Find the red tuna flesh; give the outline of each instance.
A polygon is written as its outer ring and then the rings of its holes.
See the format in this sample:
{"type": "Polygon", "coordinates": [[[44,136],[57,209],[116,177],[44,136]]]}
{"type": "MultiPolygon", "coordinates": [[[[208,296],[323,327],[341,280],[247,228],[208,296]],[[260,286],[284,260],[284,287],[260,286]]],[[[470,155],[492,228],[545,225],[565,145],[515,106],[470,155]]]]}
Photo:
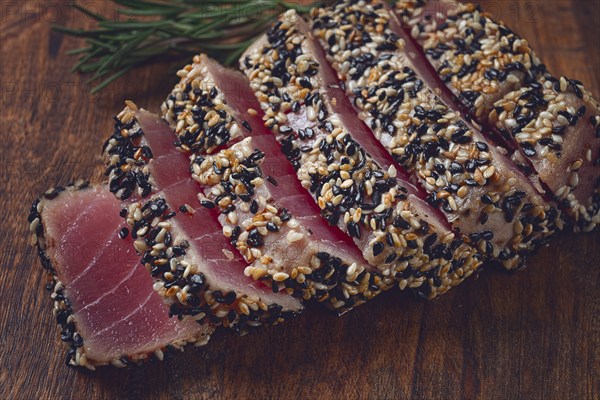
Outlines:
{"type": "MultiPolygon", "coordinates": [[[[231,237],[250,265],[246,270],[247,275],[257,279],[270,281],[274,290],[285,290],[305,299],[315,298],[342,312],[364,302],[390,286],[391,278],[383,276],[369,266],[353,243],[338,228],[329,226],[307,192],[300,184],[290,163],[282,152],[279,143],[262,122],[260,107],[244,75],[222,67],[202,54],[194,58],[194,64],[186,66],[178,75],[184,76],[162,107],[164,116],[176,130],[183,142],[190,126],[187,122],[190,114],[209,113],[218,107],[224,121],[232,121],[236,136],[228,143],[229,148],[213,155],[199,154],[193,158],[194,178],[205,186],[205,195],[209,202],[216,199],[222,214],[219,218],[227,236],[231,237]],[[231,145],[240,138],[246,138],[243,142],[231,145]]],[[[211,130],[207,124],[201,128],[206,134],[211,130]]]]}
{"type": "Polygon", "coordinates": [[[598,161],[600,157],[600,108],[598,102],[580,81],[563,77],[555,77],[546,71],[546,67],[538,58],[527,41],[502,23],[495,21],[474,4],[454,2],[450,0],[430,0],[421,2],[407,1],[397,2],[397,13],[405,28],[407,44],[414,42],[412,54],[434,67],[434,75],[439,74],[438,81],[456,96],[456,102],[479,121],[494,138],[498,138],[510,152],[512,159],[524,169],[563,209],[577,231],[592,231],[600,221],[600,172],[598,161]]]}
{"type": "Polygon", "coordinates": [[[420,182],[428,193],[428,202],[441,209],[454,227],[470,237],[485,258],[489,260],[500,260],[506,268],[513,269],[522,265],[525,257],[547,242],[556,230],[558,212],[541,197],[528,179],[479,132],[437,96],[434,88],[417,71],[394,28],[398,25],[393,14],[381,1],[360,1],[356,2],[339,2],[334,9],[314,9],[314,33],[320,40],[361,117],[373,131],[372,137],[380,141],[390,154],[420,182]],[[365,26],[363,34],[355,28],[357,23],[365,26]],[[375,30],[375,18],[383,29],[375,30]],[[346,24],[347,19],[353,20],[355,24],[346,24]]]}
{"type": "MultiPolygon", "coordinates": [[[[135,200],[128,208],[127,221],[134,235],[136,248],[143,254],[142,262],[147,266],[156,281],[155,287],[171,307],[171,314],[190,315],[199,320],[209,318],[241,333],[254,326],[276,323],[293,316],[302,310],[301,303],[286,293],[273,293],[271,287],[244,276],[244,270],[248,265],[224,235],[216,211],[201,206],[198,196],[204,189],[191,179],[188,157],[174,147],[175,136],[169,126],[157,116],[144,111],[130,104],[119,116],[115,133],[108,143],[106,150],[110,173],[108,177],[123,187],[124,178],[115,174],[115,165],[122,161],[126,163],[131,152],[141,154],[138,162],[130,173],[145,175],[150,186],[149,197],[144,197],[144,190],[141,186],[125,187],[128,191],[143,198],[135,200]]],[[[113,186],[114,191],[118,196],[120,189],[113,186]]]]}
{"type": "Polygon", "coordinates": [[[70,343],[71,347],[67,363],[89,367],[111,363],[120,366],[131,360],[139,360],[153,354],[162,359],[162,350],[168,345],[181,346],[188,342],[206,342],[212,329],[206,325],[201,325],[190,319],[180,320],[169,317],[168,309],[153,288],[152,279],[141,265],[130,238],[123,239],[119,238],[119,230],[125,226],[119,214],[121,206],[105,185],[86,188],[68,187],[51,200],[43,196],[32,208],[32,221],[42,228],[35,228],[38,244],[44,264],[54,274],[55,286],[53,295],[57,320],[63,326],[62,339],[70,343]]]}
{"type": "Polygon", "coordinates": [[[265,124],[272,129],[287,156],[295,167],[299,178],[330,223],[339,227],[352,238],[370,264],[388,271],[398,279],[401,288],[412,287],[423,297],[433,297],[468,277],[480,264],[471,248],[449,230],[447,222],[438,212],[423,201],[418,190],[389,162],[390,158],[374,141],[365,139],[363,124],[349,107],[338,106],[345,97],[333,97],[330,90],[339,84],[326,65],[317,59],[316,50],[304,21],[293,12],[285,14],[265,36],[254,44],[242,57],[241,64],[266,115],[265,124]]]}

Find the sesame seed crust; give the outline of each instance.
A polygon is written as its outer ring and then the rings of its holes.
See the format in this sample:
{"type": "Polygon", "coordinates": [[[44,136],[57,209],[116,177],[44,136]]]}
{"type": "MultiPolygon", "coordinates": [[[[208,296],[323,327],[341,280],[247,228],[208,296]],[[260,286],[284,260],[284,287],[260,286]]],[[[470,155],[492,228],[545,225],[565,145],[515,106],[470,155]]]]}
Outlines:
{"type": "Polygon", "coordinates": [[[449,0],[435,0],[433,1],[403,1],[395,3],[397,14],[410,32],[412,37],[417,40],[441,78],[455,94],[473,110],[476,117],[483,117],[493,104],[509,92],[533,80],[536,75],[545,71],[545,67],[538,59],[526,40],[518,36],[503,24],[494,21],[476,5],[469,3],[460,3],[449,0]]]}
{"type": "MultiPolygon", "coordinates": [[[[127,211],[125,217],[133,238],[136,251],[141,255],[141,261],[155,280],[154,288],[161,296],[170,308],[170,315],[182,318],[189,315],[199,323],[207,322],[229,328],[239,334],[246,334],[250,329],[264,325],[273,325],[294,317],[302,310],[302,306],[295,310],[290,310],[278,304],[268,302],[253,294],[249,295],[233,289],[224,289],[215,284],[216,277],[212,271],[212,282],[202,260],[202,255],[190,243],[183,230],[179,225],[177,216],[196,213],[195,208],[187,204],[174,208],[169,204],[160,190],[154,185],[148,195],[130,199],[129,203],[125,204],[127,211]]],[[[117,118],[117,124],[126,124],[137,133],[133,135],[129,134],[127,125],[119,131],[124,138],[134,137],[137,143],[145,143],[143,131],[137,119],[138,107],[129,101],[126,107],[117,118]]],[[[145,165],[149,181],[153,182],[148,159],[145,165]]],[[[216,217],[207,213],[208,218],[216,217]]]]}
{"type": "MultiPolygon", "coordinates": [[[[191,169],[196,180],[207,188],[201,204],[210,208],[217,207],[221,212],[220,221],[223,226],[223,232],[232,242],[250,265],[245,269],[246,275],[264,282],[276,292],[284,290],[294,296],[305,300],[316,299],[341,314],[365,302],[391,286],[385,283],[382,276],[367,265],[363,258],[340,248],[340,243],[329,240],[328,234],[337,235],[335,231],[314,235],[311,229],[325,229],[312,218],[298,217],[279,203],[278,198],[291,195],[274,188],[279,184],[268,176],[264,176],[260,166],[266,158],[266,168],[277,167],[280,162],[288,163],[287,159],[270,154],[266,156],[259,150],[254,151],[249,143],[230,145],[236,141],[237,137],[228,142],[227,148],[212,156],[206,156],[201,149],[194,149],[191,169]]],[[[234,122],[241,121],[241,136],[248,138],[261,132],[253,132],[252,124],[241,119],[256,117],[260,112],[253,109],[241,109],[238,99],[227,102],[233,96],[254,95],[245,88],[248,84],[245,76],[234,76],[232,71],[226,71],[226,78],[214,62],[204,55],[194,56],[194,63],[185,68],[195,73],[182,77],[173,94],[180,88],[197,86],[193,81],[202,81],[206,90],[211,91],[213,86],[223,95],[222,102],[227,105],[222,109],[223,117],[234,122]]],[[[193,109],[201,98],[188,96],[178,103],[178,111],[165,102],[162,111],[175,129],[187,129],[189,121],[181,117],[181,110],[193,109]]],[[[276,179],[298,179],[286,175],[276,179]]],[[[273,145],[279,147],[278,143],[273,139],[273,145]]],[[[245,100],[245,104],[254,104],[245,100]]]]}
{"type": "Polygon", "coordinates": [[[332,65],[345,84],[347,94],[359,111],[359,115],[373,131],[376,137],[400,165],[418,179],[429,195],[427,201],[433,206],[440,208],[455,227],[469,236],[484,258],[491,260],[499,259],[508,269],[515,269],[523,263],[525,256],[547,242],[556,230],[558,211],[544,202],[528,183],[522,183],[516,172],[487,140],[456,112],[448,108],[416,73],[404,53],[404,42],[391,28],[391,15],[380,1],[359,1],[355,2],[340,2],[332,9],[313,9],[313,32],[325,48],[332,65]]]}
{"type": "Polygon", "coordinates": [[[382,168],[358,145],[337,115],[331,112],[331,104],[336,100],[327,98],[319,63],[314,57],[304,22],[291,10],[283,15],[267,35],[251,48],[241,59],[242,68],[247,75],[266,115],[265,124],[276,134],[284,153],[292,163],[303,186],[310,191],[322,214],[332,225],[336,225],[350,236],[362,251],[365,259],[386,277],[398,279],[400,288],[412,288],[420,297],[431,298],[457,284],[476,270],[480,263],[472,248],[446,230],[439,236],[433,225],[417,212],[413,197],[397,182],[395,170],[382,168]]]}
{"type": "Polygon", "coordinates": [[[553,194],[556,202],[561,205],[568,215],[567,223],[572,223],[576,231],[587,232],[592,231],[600,222],[600,107],[580,82],[563,77],[557,79],[547,74],[536,81],[506,95],[494,104],[494,108],[489,112],[488,122],[498,128],[505,136],[513,138],[523,152],[531,161],[541,180],[546,183],[553,194]]]}
{"type": "Polygon", "coordinates": [[[153,157],[152,150],[147,146],[139,143],[144,134],[135,116],[138,109],[133,102],[127,101],[124,110],[114,117],[115,122],[113,134],[104,144],[102,153],[106,167],[105,174],[108,178],[109,189],[119,200],[126,200],[133,196],[146,197],[152,192],[154,183],[148,169],[148,163],[153,157]]]}
{"type": "MultiPolygon", "coordinates": [[[[84,345],[84,339],[77,329],[78,322],[75,318],[71,303],[64,290],[65,286],[59,279],[57,272],[54,266],[56,260],[51,259],[47,252],[47,246],[53,246],[51,237],[47,240],[42,215],[45,205],[50,201],[59,201],[62,194],[91,189],[89,181],[79,180],[64,187],[51,188],[34,201],[30,210],[28,220],[30,224],[31,244],[37,248],[39,258],[42,266],[48,274],[48,282],[45,288],[51,293],[50,297],[53,301],[53,314],[61,331],[61,340],[69,345],[65,360],[66,365],[84,367],[94,371],[98,366],[107,365],[107,362],[99,362],[89,358],[86,353],[84,345]]],[[[184,346],[189,343],[195,343],[196,347],[207,343],[214,329],[208,325],[204,325],[205,329],[201,331],[194,337],[176,341],[150,352],[130,354],[125,354],[120,357],[111,360],[109,364],[119,367],[125,367],[131,364],[138,364],[144,361],[154,358],[161,360],[164,358],[164,353],[172,349],[182,351],[184,346]]]]}
{"type": "Polygon", "coordinates": [[[161,106],[161,115],[174,129],[180,141],[176,145],[186,152],[210,153],[232,141],[240,138],[242,127],[233,117],[231,110],[225,100],[225,96],[210,78],[206,65],[202,60],[202,55],[193,57],[193,63],[186,66],[176,74],[182,78],[161,106]]]}
{"type": "Polygon", "coordinates": [[[133,203],[128,207],[127,222],[131,229],[136,250],[142,255],[141,261],[155,280],[154,288],[170,307],[170,315],[182,318],[189,315],[199,323],[209,322],[215,325],[221,325],[240,334],[245,334],[252,328],[264,325],[273,325],[295,316],[296,312],[284,309],[279,304],[267,304],[259,298],[241,293],[235,290],[225,290],[213,286],[202,266],[202,257],[190,244],[175,218],[177,212],[170,209],[165,199],[158,194],[146,200],[133,203]]]}
{"type": "Polygon", "coordinates": [[[344,312],[374,297],[381,292],[382,278],[379,274],[369,273],[362,264],[346,262],[338,249],[312,239],[312,233],[289,211],[277,203],[270,193],[270,184],[265,178],[260,167],[265,157],[264,153],[253,148],[251,138],[247,139],[213,155],[192,157],[193,178],[206,187],[205,196],[200,202],[206,207],[217,207],[221,213],[219,218],[225,234],[242,254],[249,265],[243,272],[254,279],[263,281],[277,292],[283,290],[296,297],[327,302],[329,306],[339,312],[344,312]]]}
{"type": "Polygon", "coordinates": [[[600,118],[600,110],[598,103],[579,81],[550,75],[525,39],[521,38],[504,25],[493,20],[476,5],[457,3],[451,0],[427,1],[399,1],[396,6],[397,14],[411,34],[422,47],[426,57],[435,68],[444,82],[474,116],[486,126],[497,128],[510,145],[514,145],[513,160],[531,173],[535,171],[554,199],[565,212],[566,223],[573,226],[575,231],[592,231],[600,221],[600,135],[597,122],[600,118]]]}

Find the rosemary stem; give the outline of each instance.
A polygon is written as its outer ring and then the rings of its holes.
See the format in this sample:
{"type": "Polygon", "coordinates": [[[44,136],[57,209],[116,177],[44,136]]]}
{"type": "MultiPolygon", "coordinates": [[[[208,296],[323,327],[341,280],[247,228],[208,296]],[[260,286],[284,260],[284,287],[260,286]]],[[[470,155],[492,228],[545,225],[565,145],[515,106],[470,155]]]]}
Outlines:
{"type": "Polygon", "coordinates": [[[189,57],[200,52],[205,52],[227,64],[233,64],[252,41],[265,31],[278,14],[290,9],[306,14],[312,5],[300,5],[286,0],[171,0],[167,2],[160,0],[108,0],[116,6],[116,19],[108,19],[75,2],[71,3],[72,8],[96,21],[96,27],[89,29],[78,29],[62,26],[53,26],[56,31],[85,40],[85,46],[66,52],[79,57],[71,71],[91,74],[90,82],[94,84],[92,93],[98,92],[133,69],[152,61],[176,57],[189,57]]]}

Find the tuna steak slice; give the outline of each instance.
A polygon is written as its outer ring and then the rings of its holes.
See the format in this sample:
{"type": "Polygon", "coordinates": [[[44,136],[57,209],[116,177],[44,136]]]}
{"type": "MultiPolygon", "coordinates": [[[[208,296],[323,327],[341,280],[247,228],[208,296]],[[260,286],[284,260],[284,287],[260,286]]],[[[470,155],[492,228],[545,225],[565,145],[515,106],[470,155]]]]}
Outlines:
{"type": "MultiPolygon", "coordinates": [[[[220,111],[222,120],[236,122],[238,135],[247,139],[213,156],[197,154],[193,159],[194,178],[204,186],[206,199],[202,203],[208,207],[217,206],[222,214],[219,218],[225,232],[250,265],[245,270],[246,275],[267,282],[276,291],[284,290],[306,300],[313,298],[324,301],[338,312],[343,312],[368,300],[390,286],[391,278],[383,276],[369,266],[351,240],[337,228],[329,226],[307,192],[300,184],[294,171],[271,132],[264,127],[259,105],[244,75],[221,66],[204,55],[194,57],[194,63],[185,67],[179,74],[182,78],[162,107],[163,114],[184,141],[190,127],[187,121],[191,118],[209,120],[196,133],[209,131],[210,113],[216,109],[220,111]]],[[[196,148],[195,143],[188,143],[190,148],[196,148]]]]}
{"type": "Polygon", "coordinates": [[[177,320],[169,317],[168,309],[153,288],[153,281],[143,267],[139,265],[139,258],[134,249],[130,238],[123,239],[118,235],[119,227],[125,227],[120,215],[121,205],[104,185],[88,187],[86,183],[79,182],[63,189],[52,189],[33,204],[29,219],[34,239],[43,266],[52,276],[54,311],[57,322],[62,328],[61,339],[70,345],[66,361],[68,365],[79,365],[92,369],[96,366],[110,364],[123,367],[132,361],[139,361],[153,355],[162,360],[164,349],[168,346],[179,348],[187,343],[206,344],[213,329],[210,325],[197,323],[190,319],[177,320]]]}
{"type": "Polygon", "coordinates": [[[600,222],[600,110],[598,103],[579,81],[563,77],[555,78],[548,73],[527,42],[501,23],[494,21],[473,4],[462,4],[447,0],[397,2],[397,12],[404,25],[421,48],[416,50],[433,65],[446,85],[462,102],[466,109],[486,127],[499,130],[507,148],[512,151],[514,161],[538,175],[544,185],[575,223],[575,230],[590,231],[600,222]]]}
{"type": "Polygon", "coordinates": [[[512,138],[533,165],[533,169],[571,219],[576,231],[590,232],[600,223],[600,107],[580,83],[561,77],[559,80],[547,75],[542,78],[506,95],[494,104],[494,108],[489,112],[486,122],[495,126],[507,137],[512,138]]]}
{"type": "Polygon", "coordinates": [[[242,57],[241,64],[266,115],[266,125],[272,129],[303,185],[312,195],[324,215],[332,225],[337,225],[352,238],[370,264],[397,278],[401,288],[412,287],[420,296],[431,298],[457,284],[472,273],[480,264],[473,248],[451,232],[444,218],[419,197],[420,191],[399,175],[399,171],[388,160],[389,156],[372,140],[365,140],[366,129],[351,108],[342,106],[345,97],[343,91],[333,92],[338,86],[334,73],[314,55],[317,50],[308,34],[308,29],[304,21],[293,12],[288,12],[268,31],[267,35],[254,44],[242,57]]]}
{"type": "Polygon", "coordinates": [[[207,320],[215,324],[221,324],[239,333],[246,333],[250,328],[265,324],[274,324],[294,316],[302,310],[301,302],[284,293],[272,293],[271,287],[243,275],[247,264],[222,232],[217,212],[201,206],[198,197],[204,189],[191,179],[188,157],[172,146],[176,138],[171,128],[157,116],[139,109],[131,102],[127,107],[117,117],[114,135],[108,140],[105,151],[111,188],[116,195],[133,194],[125,216],[136,248],[142,255],[142,263],[147,267],[155,281],[154,287],[170,306],[171,314],[181,316],[190,315],[199,321],[207,320]],[[123,176],[117,171],[128,171],[123,176]]]}
{"type": "Polygon", "coordinates": [[[284,199],[279,204],[274,197],[280,193],[279,187],[272,184],[264,178],[259,165],[265,154],[252,148],[251,137],[229,148],[211,156],[196,156],[193,166],[195,179],[206,187],[204,205],[218,206],[222,213],[219,218],[226,236],[230,237],[250,265],[244,272],[255,279],[268,278],[275,292],[285,289],[295,295],[305,299],[316,298],[321,301],[328,300],[330,306],[341,313],[377,295],[385,286],[378,274],[372,274],[366,269],[360,253],[351,258],[355,248],[341,240],[336,243],[327,236],[332,230],[327,227],[323,232],[320,215],[295,217],[284,204],[302,208],[306,203],[292,204],[284,199]]]}
{"type": "Polygon", "coordinates": [[[450,0],[427,0],[418,2],[410,1],[397,2],[396,13],[406,29],[421,47],[444,83],[472,109],[476,110],[474,116],[483,117],[493,104],[509,92],[517,89],[534,79],[537,74],[545,72],[545,67],[536,56],[526,40],[519,37],[504,25],[494,22],[475,5],[468,3],[460,3],[450,0]]]}
{"type": "Polygon", "coordinates": [[[427,201],[442,210],[455,228],[470,236],[483,256],[490,260],[499,259],[508,270],[521,266],[526,256],[548,242],[556,230],[558,212],[544,201],[527,178],[480,133],[455,111],[447,107],[415,70],[415,66],[405,54],[402,41],[393,28],[398,25],[392,13],[379,1],[359,1],[355,2],[338,2],[333,9],[313,9],[313,31],[325,48],[331,61],[361,117],[372,130],[375,136],[396,160],[420,182],[428,193],[427,201]]]}

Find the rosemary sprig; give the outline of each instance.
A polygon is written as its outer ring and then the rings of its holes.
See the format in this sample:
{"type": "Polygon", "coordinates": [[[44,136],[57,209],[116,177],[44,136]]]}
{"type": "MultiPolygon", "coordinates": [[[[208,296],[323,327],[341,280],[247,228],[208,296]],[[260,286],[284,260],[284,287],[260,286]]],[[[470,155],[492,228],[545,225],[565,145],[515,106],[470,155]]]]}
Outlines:
{"type": "Polygon", "coordinates": [[[67,54],[80,56],[78,61],[71,71],[92,74],[87,83],[96,82],[91,93],[96,93],[133,69],[153,61],[176,57],[189,57],[201,51],[205,52],[227,64],[233,63],[249,45],[265,31],[279,13],[289,9],[294,9],[301,13],[307,13],[311,6],[299,4],[283,0],[110,0],[118,6],[116,19],[108,19],[76,3],[70,5],[98,23],[94,29],[74,29],[56,25],[54,29],[65,34],[85,39],[85,47],[69,51],[67,54]]]}

